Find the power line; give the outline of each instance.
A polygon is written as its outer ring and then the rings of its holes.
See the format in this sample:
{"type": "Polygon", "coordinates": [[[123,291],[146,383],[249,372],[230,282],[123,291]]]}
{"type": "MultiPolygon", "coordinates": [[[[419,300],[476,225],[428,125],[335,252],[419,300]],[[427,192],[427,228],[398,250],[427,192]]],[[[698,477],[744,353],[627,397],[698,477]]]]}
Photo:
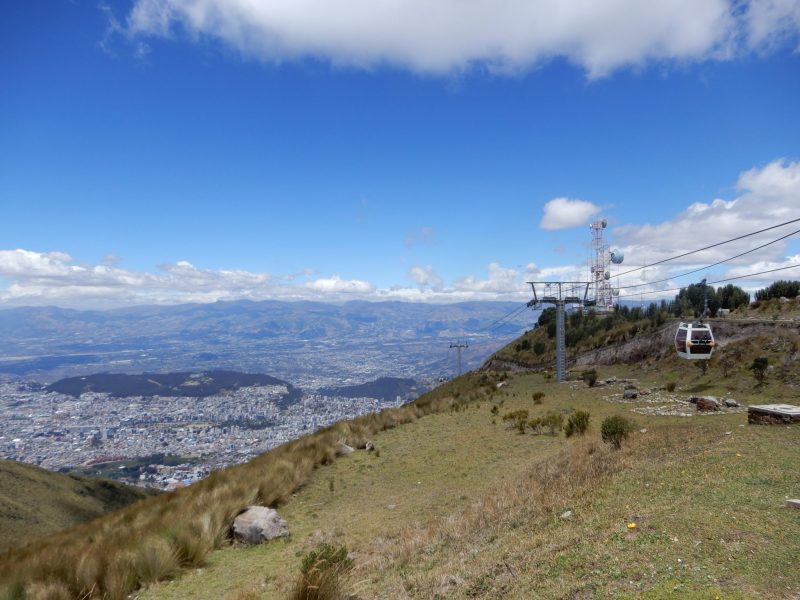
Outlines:
{"type": "Polygon", "coordinates": [[[505,321],[510,318],[514,318],[523,312],[528,307],[527,302],[521,306],[514,309],[509,313],[483,328],[474,333],[482,333],[490,330],[500,326],[505,321]]]}
{"type": "MultiPolygon", "coordinates": [[[[743,279],[785,270],[800,267],[800,264],[797,264],[748,274],[739,276],[726,278],[706,283],[709,285],[723,283],[736,280],[743,279]]],[[[618,296],[620,298],[634,297],[638,295],[646,295],[676,291],[680,291],[684,287],[679,287],[677,288],[671,288],[660,290],[656,290],[640,292],[618,296]]]]}
{"type": "Polygon", "coordinates": [[[616,289],[627,289],[651,285],[680,278],[692,274],[726,263],[763,248],[797,234],[800,233],[800,229],[788,234],[746,251],[736,255],[703,267],[698,268],[684,273],[659,280],[619,287],[616,289]]]}
{"type": "Polygon", "coordinates": [[[675,260],[681,258],[706,250],[735,241],[736,241],[775,229],[793,223],[800,222],[800,217],[766,228],[726,240],[701,248],[658,261],[635,268],[616,275],[617,278],[649,267],[654,266],[675,260]]]}

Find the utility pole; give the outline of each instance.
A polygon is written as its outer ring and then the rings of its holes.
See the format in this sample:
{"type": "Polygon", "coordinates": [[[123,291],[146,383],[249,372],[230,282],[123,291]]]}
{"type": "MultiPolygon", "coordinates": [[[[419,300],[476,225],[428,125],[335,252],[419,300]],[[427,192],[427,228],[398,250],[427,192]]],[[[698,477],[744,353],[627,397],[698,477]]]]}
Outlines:
{"type": "Polygon", "coordinates": [[[468,343],[457,342],[450,344],[450,349],[455,348],[457,351],[458,373],[458,376],[461,376],[462,372],[462,349],[469,348],[468,343]]]}
{"type": "Polygon", "coordinates": [[[556,370],[557,382],[561,383],[565,380],[566,374],[565,320],[566,304],[577,304],[583,307],[592,305],[587,299],[590,282],[528,282],[532,288],[534,298],[528,302],[528,307],[540,308],[542,304],[554,304],[556,309],[556,370]],[[537,284],[542,292],[541,298],[537,293],[537,284]]]}

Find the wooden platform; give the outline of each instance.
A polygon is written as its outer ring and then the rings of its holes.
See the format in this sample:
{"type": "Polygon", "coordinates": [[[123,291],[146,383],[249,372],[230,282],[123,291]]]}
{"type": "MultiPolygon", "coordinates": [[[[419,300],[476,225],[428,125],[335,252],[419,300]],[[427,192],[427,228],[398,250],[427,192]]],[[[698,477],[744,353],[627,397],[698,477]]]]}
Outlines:
{"type": "Polygon", "coordinates": [[[748,407],[748,422],[752,424],[765,424],[769,425],[776,424],[791,424],[800,423],[800,406],[785,404],[770,404],[766,405],[752,405],[748,407]]]}

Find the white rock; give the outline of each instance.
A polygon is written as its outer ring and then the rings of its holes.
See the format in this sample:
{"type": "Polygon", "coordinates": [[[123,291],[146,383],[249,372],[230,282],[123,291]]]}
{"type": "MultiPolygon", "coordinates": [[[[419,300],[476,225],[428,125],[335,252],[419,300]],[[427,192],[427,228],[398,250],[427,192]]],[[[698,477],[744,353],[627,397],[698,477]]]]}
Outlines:
{"type": "Polygon", "coordinates": [[[258,544],[276,538],[290,536],[290,531],[287,522],[273,509],[261,506],[249,506],[245,511],[238,515],[234,521],[233,528],[234,538],[241,541],[252,544],[258,544]]]}

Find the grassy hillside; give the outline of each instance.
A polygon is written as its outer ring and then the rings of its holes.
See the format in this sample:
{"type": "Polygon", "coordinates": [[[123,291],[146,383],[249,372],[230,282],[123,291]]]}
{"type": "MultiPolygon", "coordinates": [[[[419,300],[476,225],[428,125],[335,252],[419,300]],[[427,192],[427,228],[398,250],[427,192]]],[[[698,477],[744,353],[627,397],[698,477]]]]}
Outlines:
{"type": "MultiPolygon", "coordinates": [[[[140,596],[149,600],[291,598],[299,576],[300,558],[323,542],[345,545],[354,556],[354,567],[344,581],[344,592],[362,598],[716,598],[794,598],[800,591],[800,574],[793,568],[800,528],[796,512],[783,507],[784,497],[800,495],[800,475],[794,465],[800,444],[800,427],[748,426],[744,410],[705,416],[677,417],[652,414],[652,408],[673,404],[699,388],[725,397],[728,385],[689,370],[673,394],[660,390],[629,403],[621,403],[622,383],[593,389],[576,382],[559,385],[535,373],[509,375],[509,384],[457,410],[432,415],[374,436],[380,456],[360,451],[319,469],[280,511],[292,527],[292,539],[253,548],[229,545],[211,555],[206,566],[172,582],[152,586],[140,596]],[[501,420],[503,413],[525,409],[532,416],[586,409],[592,415],[588,433],[580,439],[517,432],[501,420]],[[598,430],[604,416],[623,414],[635,419],[636,431],[619,452],[600,442],[598,430]],[[536,391],[546,394],[539,406],[531,398],[536,391]]],[[[640,389],[676,380],[676,373],[618,367],[602,370],[601,377],[637,377],[640,389]]],[[[786,386],[773,381],[757,391],[751,378],[735,382],[752,399],[788,400],[786,386]]]]}
{"type": "Polygon", "coordinates": [[[116,510],[151,495],[144,489],[127,486],[107,480],[50,472],[34,466],[0,459],[0,552],[4,552],[34,539],[89,520],[108,512],[116,510]]]}
{"type": "Polygon", "coordinates": [[[666,353],[663,359],[597,367],[601,379],[616,377],[618,382],[591,389],[578,380],[558,385],[544,372],[475,372],[454,380],[404,407],[346,422],[285,445],[246,464],[221,471],[189,488],[144,502],[53,537],[46,543],[0,557],[0,579],[14,597],[48,598],[85,597],[119,598],[140,587],[139,597],[152,599],[225,598],[243,600],[258,598],[575,598],[795,598],[800,592],[800,575],[794,567],[800,530],[797,513],[782,506],[785,497],[800,497],[800,475],[796,468],[800,426],[747,426],[744,408],[699,416],[685,398],[699,392],[734,398],[743,403],[799,402],[793,375],[799,357],[793,333],[756,329],[737,340],[727,339],[725,351],[736,360],[725,372],[719,364],[705,372],[666,353]],[[231,543],[228,536],[231,519],[241,508],[252,503],[276,506],[292,527],[292,538],[254,548],[231,543]],[[298,592],[301,562],[323,543],[347,547],[353,566],[339,577],[339,591],[325,596],[298,592]],[[529,426],[522,435],[503,415],[526,409],[529,419],[587,411],[592,415],[586,436],[536,434],[529,426]],[[625,415],[636,423],[632,437],[617,452],[599,439],[600,422],[609,415],[625,415]],[[747,369],[749,357],[765,354],[775,366],[761,386],[747,369]],[[335,457],[340,440],[362,448],[369,438],[378,450],[335,457]],[[652,392],[623,402],[621,379],[635,379],[639,389],[652,392]]]}

